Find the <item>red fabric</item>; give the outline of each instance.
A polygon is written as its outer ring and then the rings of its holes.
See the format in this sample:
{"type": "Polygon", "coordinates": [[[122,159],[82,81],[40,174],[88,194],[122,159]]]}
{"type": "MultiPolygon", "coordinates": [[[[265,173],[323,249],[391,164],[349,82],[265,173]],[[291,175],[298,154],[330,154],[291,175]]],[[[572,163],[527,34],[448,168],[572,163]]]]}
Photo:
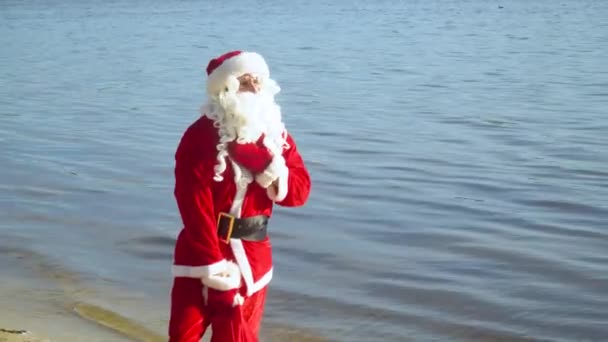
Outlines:
{"type": "Polygon", "coordinates": [[[224,291],[211,288],[207,288],[208,296],[207,304],[220,310],[231,312],[234,301],[235,296],[239,293],[239,289],[233,289],[224,291]]]}
{"type": "Polygon", "coordinates": [[[288,184],[288,192],[285,198],[276,204],[286,207],[298,207],[304,205],[306,202],[310,193],[311,183],[309,174],[302,157],[299,152],[294,138],[288,133],[286,141],[290,148],[283,152],[283,156],[286,161],[286,165],[289,171],[288,184]]]}
{"type": "Polygon", "coordinates": [[[175,263],[180,265],[201,266],[213,264],[225,259],[219,249],[219,243],[215,229],[217,212],[227,210],[223,208],[216,208],[216,204],[213,199],[213,168],[207,161],[215,148],[208,146],[210,140],[204,135],[214,133],[211,129],[199,123],[192,126],[186,131],[176,151],[175,178],[175,186],[174,193],[184,226],[178,237],[175,249],[175,263]]]}
{"type": "Polygon", "coordinates": [[[262,134],[258,140],[254,143],[245,143],[243,144],[233,141],[228,144],[228,151],[232,159],[240,165],[255,174],[263,172],[272,160],[272,154],[269,149],[263,145],[263,140],[265,136],[262,134]]]}
{"type": "Polygon", "coordinates": [[[232,308],[217,306],[210,304],[205,307],[202,293],[203,287],[199,279],[187,278],[175,278],[172,291],[171,317],[169,324],[169,342],[198,342],[210,324],[213,332],[211,338],[211,342],[257,342],[260,325],[263,316],[266,294],[266,287],[246,299],[243,305],[232,308]]]}
{"type": "MultiPolygon", "coordinates": [[[[229,245],[218,240],[216,223],[220,212],[228,213],[234,201],[236,187],[231,163],[227,161],[227,168],[223,174],[223,180],[218,182],[213,179],[217,162],[218,131],[208,117],[201,117],[188,128],[181,139],[175,155],[175,197],[184,226],[177,238],[174,256],[174,265],[184,268],[199,270],[223,260],[235,260],[235,253],[241,253],[251,271],[252,277],[250,284],[258,288],[255,284],[272,270],[272,255],[270,239],[256,242],[242,240],[242,250],[237,251],[235,242],[229,245]]],[[[200,279],[193,277],[175,277],[172,295],[170,329],[171,341],[197,341],[210,323],[218,327],[217,334],[212,341],[223,342],[235,341],[248,342],[254,341],[261,318],[266,286],[246,298],[240,313],[234,313],[229,309],[227,314],[218,308],[225,308],[220,298],[211,298],[212,305],[205,307],[202,298],[202,284],[200,279]],[[248,326],[244,331],[241,326],[248,326]]],[[[310,177],[292,137],[288,134],[287,141],[290,147],[282,152],[289,172],[287,196],[278,205],[293,207],[303,205],[309,196],[310,188],[310,177]]],[[[272,216],[273,202],[268,196],[266,191],[254,181],[248,187],[242,204],[241,217],[260,215],[272,216]]],[[[239,290],[244,297],[247,293],[247,285],[244,281],[244,286],[239,290]]]]}
{"type": "MultiPolygon", "coordinates": [[[[236,192],[234,181],[234,175],[230,162],[223,176],[224,180],[220,182],[213,180],[217,154],[216,146],[219,141],[217,130],[210,119],[202,117],[190,126],[184,134],[177,149],[175,172],[175,188],[174,193],[184,226],[178,237],[175,248],[174,265],[203,266],[213,264],[226,258],[227,245],[220,241],[216,233],[216,222],[220,212],[229,212],[236,192]]],[[[303,205],[307,200],[310,190],[310,177],[292,137],[288,134],[287,141],[291,147],[283,152],[289,172],[287,197],[277,204],[291,207],[303,205]]],[[[265,189],[254,182],[250,184],[244,199],[241,216],[272,215],[273,202],[268,197],[265,189]]],[[[266,252],[271,246],[258,242],[242,241],[248,254],[271,254],[266,252]]],[[[255,281],[273,267],[269,258],[257,258],[254,276],[255,281]]]]}
{"type": "Polygon", "coordinates": [[[231,51],[211,60],[208,64],[207,69],[206,67],[207,75],[209,75],[217,68],[226,60],[233,57],[238,55],[242,52],[237,50],[238,51],[231,51]]]}
{"type": "MultiPolygon", "coordinates": [[[[266,240],[255,243],[243,243],[244,248],[252,271],[253,277],[253,281],[256,282],[268,271],[267,266],[267,262],[269,259],[272,263],[272,247],[270,239],[266,239],[266,240]]],[[[272,230],[272,224],[270,224],[268,229],[272,230]]]]}

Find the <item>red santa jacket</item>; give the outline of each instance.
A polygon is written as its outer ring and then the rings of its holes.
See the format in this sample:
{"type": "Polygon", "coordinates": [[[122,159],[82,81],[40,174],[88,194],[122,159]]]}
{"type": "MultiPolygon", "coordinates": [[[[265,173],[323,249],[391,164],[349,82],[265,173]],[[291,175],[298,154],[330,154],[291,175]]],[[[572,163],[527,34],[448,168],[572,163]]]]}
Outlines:
{"type": "Polygon", "coordinates": [[[175,248],[173,271],[175,277],[184,277],[201,278],[225,271],[228,264],[236,263],[246,286],[246,294],[250,295],[266,286],[272,278],[272,262],[271,247],[269,238],[263,241],[248,241],[232,238],[229,245],[219,239],[217,233],[217,220],[220,213],[230,213],[238,217],[246,217],[258,215],[272,216],[273,203],[290,207],[301,206],[307,201],[311,186],[309,174],[293,138],[288,133],[287,140],[289,147],[283,150],[282,158],[275,158],[265,173],[278,173],[279,193],[262,188],[252,175],[233,162],[227,159],[227,167],[223,174],[223,180],[219,182],[213,179],[215,174],[214,168],[217,163],[217,151],[216,147],[219,142],[218,130],[213,125],[213,121],[203,116],[189,127],[184,134],[176,151],[175,180],[174,194],[184,226],[178,237],[175,248]]]}

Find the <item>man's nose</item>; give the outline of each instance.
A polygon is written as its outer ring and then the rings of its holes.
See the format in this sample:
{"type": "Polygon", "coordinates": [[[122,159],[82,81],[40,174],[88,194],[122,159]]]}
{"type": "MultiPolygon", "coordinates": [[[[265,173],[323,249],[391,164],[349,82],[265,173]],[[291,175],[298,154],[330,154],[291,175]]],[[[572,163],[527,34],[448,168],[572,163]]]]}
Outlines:
{"type": "Polygon", "coordinates": [[[256,93],[257,93],[258,90],[252,82],[248,82],[244,84],[244,90],[249,92],[256,93]]]}

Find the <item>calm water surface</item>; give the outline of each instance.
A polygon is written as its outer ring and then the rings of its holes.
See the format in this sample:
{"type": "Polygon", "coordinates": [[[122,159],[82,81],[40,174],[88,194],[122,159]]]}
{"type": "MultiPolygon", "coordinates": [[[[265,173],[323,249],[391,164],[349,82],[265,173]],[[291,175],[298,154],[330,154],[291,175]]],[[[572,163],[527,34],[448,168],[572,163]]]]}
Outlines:
{"type": "Polygon", "coordinates": [[[204,69],[209,58],[231,49],[257,50],[267,57],[273,77],[284,88],[279,98],[287,122],[307,162],[315,184],[307,207],[293,210],[279,209],[272,223],[276,268],[265,324],[303,330],[335,341],[480,341],[493,340],[600,341],[608,339],[608,22],[608,2],[597,0],[569,1],[414,1],[258,2],[132,1],[121,0],[92,4],[75,1],[3,1],[0,9],[0,246],[25,250],[79,279],[74,293],[88,289],[91,300],[137,320],[163,334],[166,328],[173,242],[181,224],[173,198],[173,154],[183,130],[196,118],[204,95],[204,69]]]}

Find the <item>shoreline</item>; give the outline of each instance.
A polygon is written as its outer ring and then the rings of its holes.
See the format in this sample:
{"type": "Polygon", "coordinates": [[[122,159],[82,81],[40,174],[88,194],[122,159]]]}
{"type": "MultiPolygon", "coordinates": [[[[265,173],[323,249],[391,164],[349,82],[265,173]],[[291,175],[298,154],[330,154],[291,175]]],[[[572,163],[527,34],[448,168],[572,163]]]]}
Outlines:
{"type": "Polygon", "coordinates": [[[37,336],[31,332],[26,330],[15,330],[0,328],[0,342],[51,342],[48,339],[37,336]]]}
{"type": "MultiPolygon", "coordinates": [[[[128,335],[122,334],[116,329],[110,329],[103,326],[104,320],[112,315],[104,316],[105,311],[93,305],[85,305],[81,303],[72,302],[62,294],[58,294],[55,288],[48,291],[42,291],[26,287],[32,283],[29,282],[20,287],[1,285],[0,290],[0,307],[4,308],[0,312],[0,342],[58,342],[82,341],[85,336],[87,341],[95,342],[110,341],[134,341],[128,335]]],[[[125,327],[137,326],[121,323],[125,327]]],[[[15,283],[13,278],[10,283],[15,283]]],[[[157,339],[156,342],[164,339],[157,339]]],[[[135,328],[133,331],[138,332],[135,328]]]]}
{"type": "MultiPolygon", "coordinates": [[[[156,342],[167,341],[168,338],[127,317],[93,304],[87,303],[71,303],[72,309],[68,310],[68,305],[54,306],[58,303],[49,303],[44,294],[38,293],[26,299],[12,296],[11,292],[4,287],[0,287],[0,297],[10,297],[18,301],[20,305],[6,306],[6,300],[0,301],[4,310],[0,310],[0,342],[75,342],[82,341],[84,336],[89,342],[126,341],[137,341],[156,342]]],[[[265,341],[323,342],[327,339],[296,328],[280,326],[263,322],[261,327],[260,338],[265,341]]],[[[211,334],[207,333],[201,341],[209,341],[211,334]]]]}
{"type": "MultiPolygon", "coordinates": [[[[3,271],[0,289],[0,342],[81,342],[85,336],[87,342],[128,341],[139,341],[160,342],[169,339],[164,335],[166,323],[164,318],[139,315],[146,312],[159,310],[158,305],[149,303],[149,298],[137,293],[124,293],[100,281],[83,280],[80,275],[70,271],[39,254],[25,248],[19,248],[0,244],[0,267],[3,271]],[[137,321],[130,317],[138,317],[137,321]]],[[[267,322],[262,322],[260,338],[266,341],[320,342],[327,340],[308,331],[267,322]]],[[[209,332],[202,340],[207,342],[210,338],[209,332]]]]}
{"type": "MultiPolygon", "coordinates": [[[[137,341],[156,342],[167,341],[167,337],[161,335],[126,317],[92,304],[76,303],[72,312],[57,312],[53,315],[40,317],[41,320],[33,319],[23,312],[9,320],[5,312],[0,311],[0,320],[3,324],[0,328],[0,342],[60,342],[81,341],[85,335],[87,341],[137,341]]],[[[327,341],[326,339],[294,328],[264,325],[263,323],[260,336],[262,340],[270,341],[319,342],[327,341]]],[[[211,334],[207,333],[201,341],[209,341],[211,334]]]]}
{"type": "MultiPolygon", "coordinates": [[[[0,244],[0,269],[2,269],[2,282],[0,282],[0,328],[0,342],[44,341],[53,342],[78,342],[83,340],[84,335],[89,342],[121,341],[132,341],[128,335],[120,334],[121,329],[110,329],[103,324],[110,325],[107,320],[114,318],[118,327],[139,327],[127,319],[121,320],[119,315],[108,315],[109,311],[102,308],[106,303],[97,306],[96,302],[105,300],[102,288],[82,279],[79,274],[70,271],[40,254],[23,247],[17,247],[8,240],[6,244],[0,244]]],[[[135,330],[140,332],[145,330],[135,330]]]]}

